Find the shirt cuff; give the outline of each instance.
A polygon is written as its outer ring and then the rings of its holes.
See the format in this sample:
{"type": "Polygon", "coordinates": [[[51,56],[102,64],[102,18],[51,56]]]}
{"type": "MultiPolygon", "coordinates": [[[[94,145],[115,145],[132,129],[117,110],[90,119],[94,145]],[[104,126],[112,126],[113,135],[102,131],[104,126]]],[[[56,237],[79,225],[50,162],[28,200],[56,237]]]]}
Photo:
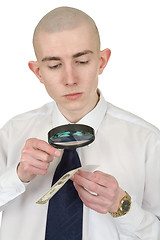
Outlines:
{"type": "Polygon", "coordinates": [[[27,185],[23,183],[19,178],[17,174],[17,165],[15,168],[15,166],[7,169],[0,177],[0,206],[2,206],[4,205],[15,198],[21,194],[25,191],[25,186],[27,185]]]}
{"type": "Polygon", "coordinates": [[[144,217],[144,211],[136,202],[132,200],[131,205],[130,211],[126,214],[120,217],[115,218],[115,221],[121,229],[128,230],[132,232],[136,230],[142,221],[144,217]]]}

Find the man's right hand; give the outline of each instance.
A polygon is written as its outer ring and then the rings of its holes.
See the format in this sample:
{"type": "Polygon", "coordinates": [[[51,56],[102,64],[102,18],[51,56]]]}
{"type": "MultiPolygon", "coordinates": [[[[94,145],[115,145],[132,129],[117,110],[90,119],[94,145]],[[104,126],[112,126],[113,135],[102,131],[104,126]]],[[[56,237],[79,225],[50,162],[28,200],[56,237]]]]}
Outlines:
{"type": "Polygon", "coordinates": [[[22,182],[28,182],[32,180],[37,175],[44,175],[46,174],[50,164],[53,160],[53,157],[59,157],[61,156],[61,152],[57,149],[50,145],[46,142],[35,138],[32,138],[27,140],[25,145],[22,151],[21,158],[20,162],[17,168],[17,172],[18,176],[22,182]]]}

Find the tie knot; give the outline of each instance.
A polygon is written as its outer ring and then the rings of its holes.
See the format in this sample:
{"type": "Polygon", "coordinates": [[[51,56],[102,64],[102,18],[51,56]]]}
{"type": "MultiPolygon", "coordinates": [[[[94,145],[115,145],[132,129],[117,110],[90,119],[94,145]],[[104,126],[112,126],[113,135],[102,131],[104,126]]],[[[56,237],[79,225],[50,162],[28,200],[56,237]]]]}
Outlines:
{"type": "Polygon", "coordinates": [[[69,153],[75,153],[76,152],[76,148],[71,148],[73,149],[64,149],[64,152],[69,153]]]}
{"type": "Polygon", "coordinates": [[[62,165],[68,168],[68,170],[72,170],[73,169],[81,166],[79,157],[77,152],[76,149],[65,149],[63,153],[62,159],[61,160],[61,164],[64,164],[62,165]]]}
{"type": "MultiPolygon", "coordinates": [[[[62,158],[60,162],[57,167],[57,171],[59,168],[59,174],[58,174],[60,178],[62,176],[69,171],[79,167],[81,167],[81,165],[79,157],[77,152],[76,149],[65,149],[63,153],[62,158]]],[[[59,179],[58,177],[57,181],[59,179]]]]}

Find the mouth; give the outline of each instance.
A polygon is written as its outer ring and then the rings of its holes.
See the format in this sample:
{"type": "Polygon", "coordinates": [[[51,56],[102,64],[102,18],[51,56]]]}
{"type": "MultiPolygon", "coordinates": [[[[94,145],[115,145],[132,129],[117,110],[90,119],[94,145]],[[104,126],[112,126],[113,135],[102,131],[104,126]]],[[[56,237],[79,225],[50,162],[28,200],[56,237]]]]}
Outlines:
{"type": "Polygon", "coordinates": [[[81,93],[76,93],[66,94],[65,97],[66,99],[71,100],[75,100],[79,98],[80,96],[81,98],[82,93],[80,92],[81,93]]]}

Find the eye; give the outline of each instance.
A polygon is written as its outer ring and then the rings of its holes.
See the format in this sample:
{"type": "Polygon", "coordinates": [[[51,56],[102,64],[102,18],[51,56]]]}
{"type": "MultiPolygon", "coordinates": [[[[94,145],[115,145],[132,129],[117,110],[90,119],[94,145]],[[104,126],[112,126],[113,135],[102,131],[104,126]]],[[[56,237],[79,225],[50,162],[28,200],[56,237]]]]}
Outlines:
{"type": "Polygon", "coordinates": [[[78,64],[84,65],[89,63],[89,61],[87,60],[85,61],[76,61],[77,65],[78,64]]]}
{"type": "Polygon", "coordinates": [[[80,64],[86,64],[90,61],[80,61],[80,64]]]}
{"type": "Polygon", "coordinates": [[[57,65],[49,66],[50,69],[56,69],[60,68],[61,64],[55,64],[57,65]]]}

